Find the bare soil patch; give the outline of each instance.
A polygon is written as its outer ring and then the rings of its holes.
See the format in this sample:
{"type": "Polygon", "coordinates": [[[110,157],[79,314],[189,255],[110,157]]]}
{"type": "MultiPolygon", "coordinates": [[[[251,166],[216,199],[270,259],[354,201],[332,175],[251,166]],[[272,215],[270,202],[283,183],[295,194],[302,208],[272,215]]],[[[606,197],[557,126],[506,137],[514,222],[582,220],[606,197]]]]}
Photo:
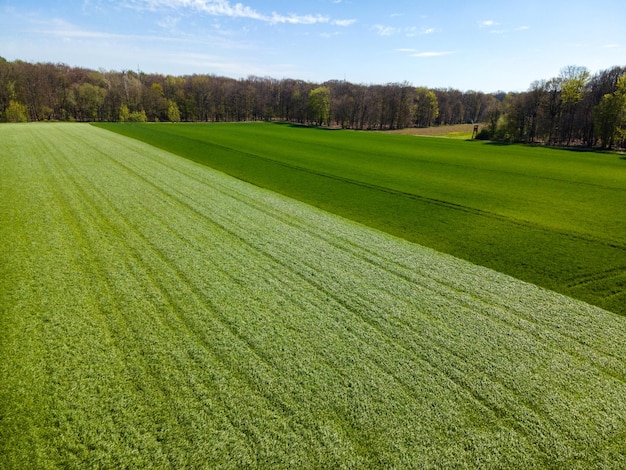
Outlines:
{"type": "MultiPolygon", "coordinates": [[[[452,125],[434,126],[426,128],[411,128],[389,131],[384,131],[391,133],[412,135],[446,137],[452,137],[463,134],[469,134],[471,136],[474,128],[474,124],[460,124],[456,125],[452,125]]],[[[483,127],[479,124],[479,130],[483,127]]]]}

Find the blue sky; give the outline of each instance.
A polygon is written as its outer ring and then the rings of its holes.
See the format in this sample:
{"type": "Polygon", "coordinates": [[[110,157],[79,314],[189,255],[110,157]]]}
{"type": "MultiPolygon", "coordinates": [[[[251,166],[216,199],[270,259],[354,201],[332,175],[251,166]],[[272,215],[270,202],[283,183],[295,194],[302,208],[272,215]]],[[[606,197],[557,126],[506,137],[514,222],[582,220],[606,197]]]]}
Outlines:
{"type": "Polygon", "coordinates": [[[178,75],[198,73],[243,78],[250,75],[300,79],[317,82],[335,79],[367,84],[380,84],[406,81],[416,86],[488,91],[525,91],[533,81],[557,76],[563,67],[570,65],[586,66],[592,73],[617,65],[626,65],[626,8],[621,0],[525,1],[521,2],[481,0],[471,1],[243,0],[239,1],[221,0],[0,0],[0,55],[8,60],[18,59],[35,62],[52,62],[105,70],[141,70],[145,72],[178,75]]]}

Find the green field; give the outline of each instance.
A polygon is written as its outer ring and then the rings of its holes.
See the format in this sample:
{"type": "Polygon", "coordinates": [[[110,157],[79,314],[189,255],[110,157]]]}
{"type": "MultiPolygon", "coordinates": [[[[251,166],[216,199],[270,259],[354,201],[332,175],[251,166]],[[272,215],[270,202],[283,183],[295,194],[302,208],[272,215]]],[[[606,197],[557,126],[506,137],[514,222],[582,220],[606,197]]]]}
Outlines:
{"type": "Polygon", "coordinates": [[[148,145],[84,124],[26,124],[0,126],[0,468],[467,468],[625,468],[626,459],[626,318],[507,276],[366,227],[249,184],[148,145]]]}
{"type": "Polygon", "coordinates": [[[626,312],[626,160],[615,154],[570,151],[399,135],[328,130],[262,123],[230,124],[141,125],[104,124],[105,128],[133,137],[253,183],[390,233],[622,314],[626,312]]]}

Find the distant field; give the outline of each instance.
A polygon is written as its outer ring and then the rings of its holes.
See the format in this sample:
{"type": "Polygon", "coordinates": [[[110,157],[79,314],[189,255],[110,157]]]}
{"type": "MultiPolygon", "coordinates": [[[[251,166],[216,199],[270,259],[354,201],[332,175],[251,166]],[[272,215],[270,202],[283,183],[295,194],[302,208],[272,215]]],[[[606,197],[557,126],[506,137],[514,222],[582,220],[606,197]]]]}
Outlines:
{"type": "MultiPolygon", "coordinates": [[[[420,136],[445,137],[459,139],[471,139],[473,132],[474,124],[460,124],[456,125],[433,126],[426,128],[408,128],[390,131],[383,131],[384,133],[420,136]]],[[[483,128],[485,124],[479,124],[479,129],[483,128]]]]}
{"type": "Polygon", "coordinates": [[[0,467],[5,468],[465,468],[626,468],[626,318],[377,231],[248,184],[140,142],[82,124],[0,125],[0,467]]]}
{"type": "Polygon", "coordinates": [[[243,124],[149,124],[137,125],[103,124],[105,128],[136,138],[240,178],[390,233],[622,314],[626,314],[626,192],[626,161],[617,155],[519,146],[496,145],[491,143],[348,131],[334,131],[274,124],[247,123],[243,124]]]}

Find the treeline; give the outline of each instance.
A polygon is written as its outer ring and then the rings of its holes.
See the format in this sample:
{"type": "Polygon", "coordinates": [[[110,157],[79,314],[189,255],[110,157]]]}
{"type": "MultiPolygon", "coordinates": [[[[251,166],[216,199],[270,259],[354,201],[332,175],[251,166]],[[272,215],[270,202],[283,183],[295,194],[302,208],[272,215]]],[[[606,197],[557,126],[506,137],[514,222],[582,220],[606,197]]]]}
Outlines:
{"type": "Polygon", "coordinates": [[[480,133],[479,138],[503,140],[532,143],[537,142],[553,145],[581,145],[590,147],[599,146],[603,148],[626,147],[626,67],[616,67],[591,75],[586,68],[573,66],[563,69],[558,77],[533,83],[527,92],[516,94],[508,94],[501,103],[487,115],[488,126],[480,133]]]}
{"type": "Polygon", "coordinates": [[[97,71],[60,64],[12,61],[0,58],[0,121],[230,121],[281,120],[354,129],[393,129],[477,122],[486,123],[479,138],[610,147],[624,145],[624,127],[626,96],[626,68],[616,67],[591,76],[586,69],[578,67],[565,68],[559,77],[535,83],[524,93],[487,93],[449,89],[416,88],[406,82],[381,85],[354,84],[346,81],[330,81],[320,84],[297,80],[253,76],[239,80],[211,75],[166,76],[135,71],[97,71]]]}
{"type": "Polygon", "coordinates": [[[414,87],[407,83],[394,83],[383,85],[365,85],[339,81],[331,81],[321,84],[291,79],[277,79],[253,76],[239,80],[211,75],[167,76],[131,71],[98,71],[49,63],[10,62],[0,58],[0,120],[118,121],[125,120],[169,121],[223,121],[284,120],[305,123],[316,123],[356,129],[392,129],[440,124],[453,124],[481,120],[498,99],[493,95],[477,92],[463,92],[456,90],[431,90],[414,87]]]}

